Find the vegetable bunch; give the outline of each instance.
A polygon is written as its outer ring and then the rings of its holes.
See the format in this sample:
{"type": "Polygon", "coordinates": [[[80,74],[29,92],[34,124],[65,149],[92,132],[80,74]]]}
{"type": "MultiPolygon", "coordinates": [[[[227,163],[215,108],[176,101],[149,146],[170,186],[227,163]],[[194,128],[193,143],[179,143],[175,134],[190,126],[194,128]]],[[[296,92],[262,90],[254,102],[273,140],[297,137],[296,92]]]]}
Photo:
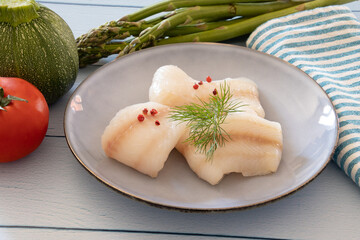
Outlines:
{"type": "Polygon", "coordinates": [[[123,17],[116,21],[111,21],[92,30],[76,39],[81,67],[94,63],[103,58],[113,54],[118,54],[118,58],[126,54],[152,46],[184,42],[216,42],[223,41],[251,33],[259,25],[269,20],[301,11],[326,6],[344,4],[355,0],[166,0],[144,8],[132,14],[123,17]]]}

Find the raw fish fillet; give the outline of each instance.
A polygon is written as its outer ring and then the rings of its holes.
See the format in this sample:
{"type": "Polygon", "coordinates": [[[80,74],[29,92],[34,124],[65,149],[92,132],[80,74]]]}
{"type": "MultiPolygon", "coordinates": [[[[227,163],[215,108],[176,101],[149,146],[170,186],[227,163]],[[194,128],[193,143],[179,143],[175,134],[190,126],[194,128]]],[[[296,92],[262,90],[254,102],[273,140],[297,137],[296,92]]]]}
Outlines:
{"type": "Polygon", "coordinates": [[[185,141],[188,136],[188,130],[182,137],[176,146],[177,150],[183,154],[192,170],[202,179],[213,185],[217,184],[223,177],[226,174],[233,172],[242,173],[243,176],[265,175],[277,171],[278,166],[281,159],[283,143],[281,125],[276,122],[269,121],[256,115],[247,113],[233,113],[228,115],[225,121],[222,125],[223,129],[231,136],[223,147],[219,147],[215,152],[212,160],[207,161],[205,155],[196,152],[196,148],[185,141]]]}
{"type": "Polygon", "coordinates": [[[219,90],[220,86],[225,80],[230,88],[234,98],[238,99],[241,103],[247,105],[240,108],[243,110],[247,112],[256,114],[261,117],[265,117],[265,113],[260,103],[259,99],[259,95],[256,83],[246,78],[229,78],[222,80],[213,81],[209,83],[204,80],[202,85],[199,85],[198,89],[195,90],[192,86],[200,81],[194,80],[178,67],[173,65],[166,65],[159,68],[154,74],[152,84],[149,90],[149,97],[150,101],[161,103],[168,106],[179,106],[195,102],[199,102],[198,98],[206,101],[212,93],[215,88],[219,90]]]}
{"type": "Polygon", "coordinates": [[[156,177],[163,167],[170,153],[175,147],[185,158],[191,169],[202,179],[213,185],[218,184],[225,175],[233,172],[248,176],[264,175],[277,171],[281,159],[283,143],[281,124],[264,119],[264,111],[260,103],[257,85],[251,80],[244,78],[238,78],[213,81],[209,83],[205,81],[196,90],[192,87],[200,82],[193,79],[178,67],[171,65],[160,67],[155,73],[149,92],[150,102],[132,105],[119,111],[106,128],[101,139],[103,149],[107,156],[152,177],[156,177]],[[205,154],[197,152],[196,148],[186,140],[190,134],[185,122],[180,124],[169,119],[169,112],[172,107],[199,102],[200,99],[207,102],[214,89],[220,90],[220,85],[226,81],[234,98],[247,106],[241,106],[242,112],[230,113],[221,126],[229,135],[224,146],[217,148],[212,159],[207,161],[205,154]],[[158,113],[153,116],[150,113],[151,109],[156,109],[158,113]],[[144,121],[137,120],[140,113],[144,115],[144,121]],[[144,108],[148,109],[148,114],[143,114],[144,108]],[[154,121],[159,121],[161,125],[156,125],[154,121]]]}
{"type": "Polygon", "coordinates": [[[172,121],[168,118],[169,107],[156,102],[148,102],[129,106],[119,111],[106,128],[102,136],[102,147],[107,156],[116,160],[139,171],[152,177],[156,177],[167,159],[169,154],[174,148],[185,131],[185,126],[172,121]],[[141,123],[138,119],[138,114],[142,114],[146,118],[141,123]],[[151,109],[156,109],[158,113],[153,116],[150,113],[151,109]],[[145,107],[149,111],[146,115],[142,112],[145,107]],[[157,119],[161,125],[154,124],[157,119]]]}

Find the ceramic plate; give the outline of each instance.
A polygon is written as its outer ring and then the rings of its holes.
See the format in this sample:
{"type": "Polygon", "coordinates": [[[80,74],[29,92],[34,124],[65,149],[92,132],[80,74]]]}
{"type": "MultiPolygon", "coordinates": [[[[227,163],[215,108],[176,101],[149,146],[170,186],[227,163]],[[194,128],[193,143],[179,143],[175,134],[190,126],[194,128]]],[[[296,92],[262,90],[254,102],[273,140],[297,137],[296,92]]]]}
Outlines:
{"type": "Polygon", "coordinates": [[[331,158],[338,136],[338,121],[332,104],[323,90],[307,75],[298,69],[283,61],[268,55],[245,48],[226,44],[185,43],[150,48],[123,57],[100,68],[83,81],[73,94],[68,102],[64,119],[65,132],[68,145],[79,162],[93,175],[107,185],[129,196],[157,206],[194,211],[207,211],[237,209],[258,205],[283,197],[307,184],[321,172],[331,158]],[[251,79],[258,84],[260,99],[266,113],[266,119],[279,122],[282,126],[284,143],[282,159],[277,173],[264,176],[250,177],[243,177],[239,174],[228,174],[217,186],[212,186],[195,175],[188,166],[184,158],[176,150],[172,151],[164,167],[157,178],[153,179],[134,170],[112,159],[106,157],[101,147],[101,136],[105,127],[119,110],[129,105],[148,101],[148,92],[154,72],[160,67],[168,64],[177,65],[194,79],[200,80],[209,75],[214,79],[243,76],[251,79]]]}

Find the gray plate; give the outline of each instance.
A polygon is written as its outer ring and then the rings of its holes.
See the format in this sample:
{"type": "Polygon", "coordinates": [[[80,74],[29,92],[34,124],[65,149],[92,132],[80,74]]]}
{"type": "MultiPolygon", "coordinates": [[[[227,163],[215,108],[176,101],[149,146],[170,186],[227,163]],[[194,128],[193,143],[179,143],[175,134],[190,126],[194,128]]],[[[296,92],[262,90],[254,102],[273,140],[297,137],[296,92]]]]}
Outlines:
{"type": "Polygon", "coordinates": [[[68,102],[64,118],[65,135],[69,146],[78,161],[93,175],[107,185],[127,195],[154,205],[184,210],[203,211],[238,209],[258,205],[275,200],[295,191],[308,183],[320,173],[331,158],[338,136],[338,122],[334,108],[327,95],[317,83],[303,72],[287,63],[274,57],[245,48],[231,45],[204,43],[183,43],[150,48],[123,57],[102,67],[89,76],[75,91],[68,102]],[[153,74],[159,67],[168,64],[177,65],[194,79],[202,80],[209,75],[214,79],[243,76],[251,79],[258,84],[260,99],[266,113],[266,119],[279,122],[283,126],[284,146],[283,156],[278,171],[270,175],[254,177],[243,177],[239,174],[229,174],[217,186],[212,186],[198,178],[190,169],[182,156],[174,149],[164,167],[156,179],[152,179],[114,160],[107,158],[102,150],[100,140],[104,129],[116,112],[129,105],[148,101],[148,90],[151,84],[153,74]]]}

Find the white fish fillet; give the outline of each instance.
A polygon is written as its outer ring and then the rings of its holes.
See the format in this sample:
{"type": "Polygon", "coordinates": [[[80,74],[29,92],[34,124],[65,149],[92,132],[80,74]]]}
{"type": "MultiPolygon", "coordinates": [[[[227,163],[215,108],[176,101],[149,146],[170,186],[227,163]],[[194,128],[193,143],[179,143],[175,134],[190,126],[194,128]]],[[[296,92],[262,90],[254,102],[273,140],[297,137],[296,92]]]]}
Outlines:
{"type": "Polygon", "coordinates": [[[107,156],[116,160],[139,171],[152,177],[156,177],[167,159],[169,154],[174,148],[183,134],[186,126],[169,120],[168,117],[169,107],[158,103],[148,102],[129,106],[119,111],[106,128],[102,136],[102,147],[107,156]],[[149,112],[145,115],[145,120],[140,122],[137,118],[144,108],[147,108],[149,112]],[[159,112],[153,117],[150,113],[150,109],[155,109],[159,112]],[[161,123],[158,127],[155,123],[156,119],[161,123]]]}
{"type": "Polygon", "coordinates": [[[197,99],[207,100],[215,88],[219,90],[220,86],[225,80],[230,88],[234,98],[238,99],[243,104],[248,105],[241,107],[242,110],[247,112],[256,114],[261,117],[265,117],[265,113],[260,103],[259,99],[259,95],[256,83],[249,79],[245,78],[229,78],[222,80],[213,81],[209,83],[204,80],[202,85],[199,85],[199,88],[195,90],[192,86],[200,81],[194,80],[178,67],[173,65],[166,65],[161,67],[155,72],[152,83],[149,90],[149,99],[154,102],[158,102],[168,106],[179,106],[200,101],[197,99]]]}
{"type": "Polygon", "coordinates": [[[129,106],[119,111],[106,128],[102,136],[102,147],[107,156],[117,160],[122,163],[152,177],[156,177],[163,167],[170,153],[175,147],[184,156],[190,167],[200,178],[214,185],[220,182],[224,175],[234,172],[247,176],[265,175],[277,171],[281,159],[283,143],[281,124],[264,119],[265,113],[260,103],[257,85],[252,81],[246,78],[238,78],[213,81],[209,83],[205,81],[195,90],[192,85],[200,82],[193,79],[178,67],[171,65],[161,67],[155,72],[152,84],[149,90],[149,96],[150,102],[142,103],[129,106]],[[206,101],[215,89],[219,89],[225,80],[228,85],[234,98],[247,106],[240,107],[244,112],[230,113],[221,127],[231,136],[223,147],[219,147],[215,152],[212,161],[207,161],[205,155],[197,152],[194,146],[185,141],[189,135],[189,131],[184,122],[180,124],[169,119],[169,113],[171,107],[184,105],[202,100],[206,101]],[[144,121],[138,121],[138,114],[142,114],[146,117],[144,121]],[[150,115],[150,109],[155,109],[159,112],[154,116],[150,115]],[[147,116],[142,113],[144,107],[149,110],[147,116]],[[158,127],[155,123],[156,119],[161,123],[158,127]]]}
{"type": "Polygon", "coordinates": [[[252,176],[269,174],[276,171],[281,159],[283,142],[282,135],[281,125],[276,122],[269,121],[253,114],[245,113],[234,113],[228,115],[222,127],[230,136],[230,140],[226,142],[224,146],[217,149],[211,161],[207,161],[205,154],[197,153],[195,147],[184,141],[188,136],[188,132],[182,136],[176,147],[179,152],[181,152],[186,159],[191,169],[202,179],[213,185],[217,184],[223,177],[226,174],[233,172],[242,173],[243,176],[252,176]]]}

